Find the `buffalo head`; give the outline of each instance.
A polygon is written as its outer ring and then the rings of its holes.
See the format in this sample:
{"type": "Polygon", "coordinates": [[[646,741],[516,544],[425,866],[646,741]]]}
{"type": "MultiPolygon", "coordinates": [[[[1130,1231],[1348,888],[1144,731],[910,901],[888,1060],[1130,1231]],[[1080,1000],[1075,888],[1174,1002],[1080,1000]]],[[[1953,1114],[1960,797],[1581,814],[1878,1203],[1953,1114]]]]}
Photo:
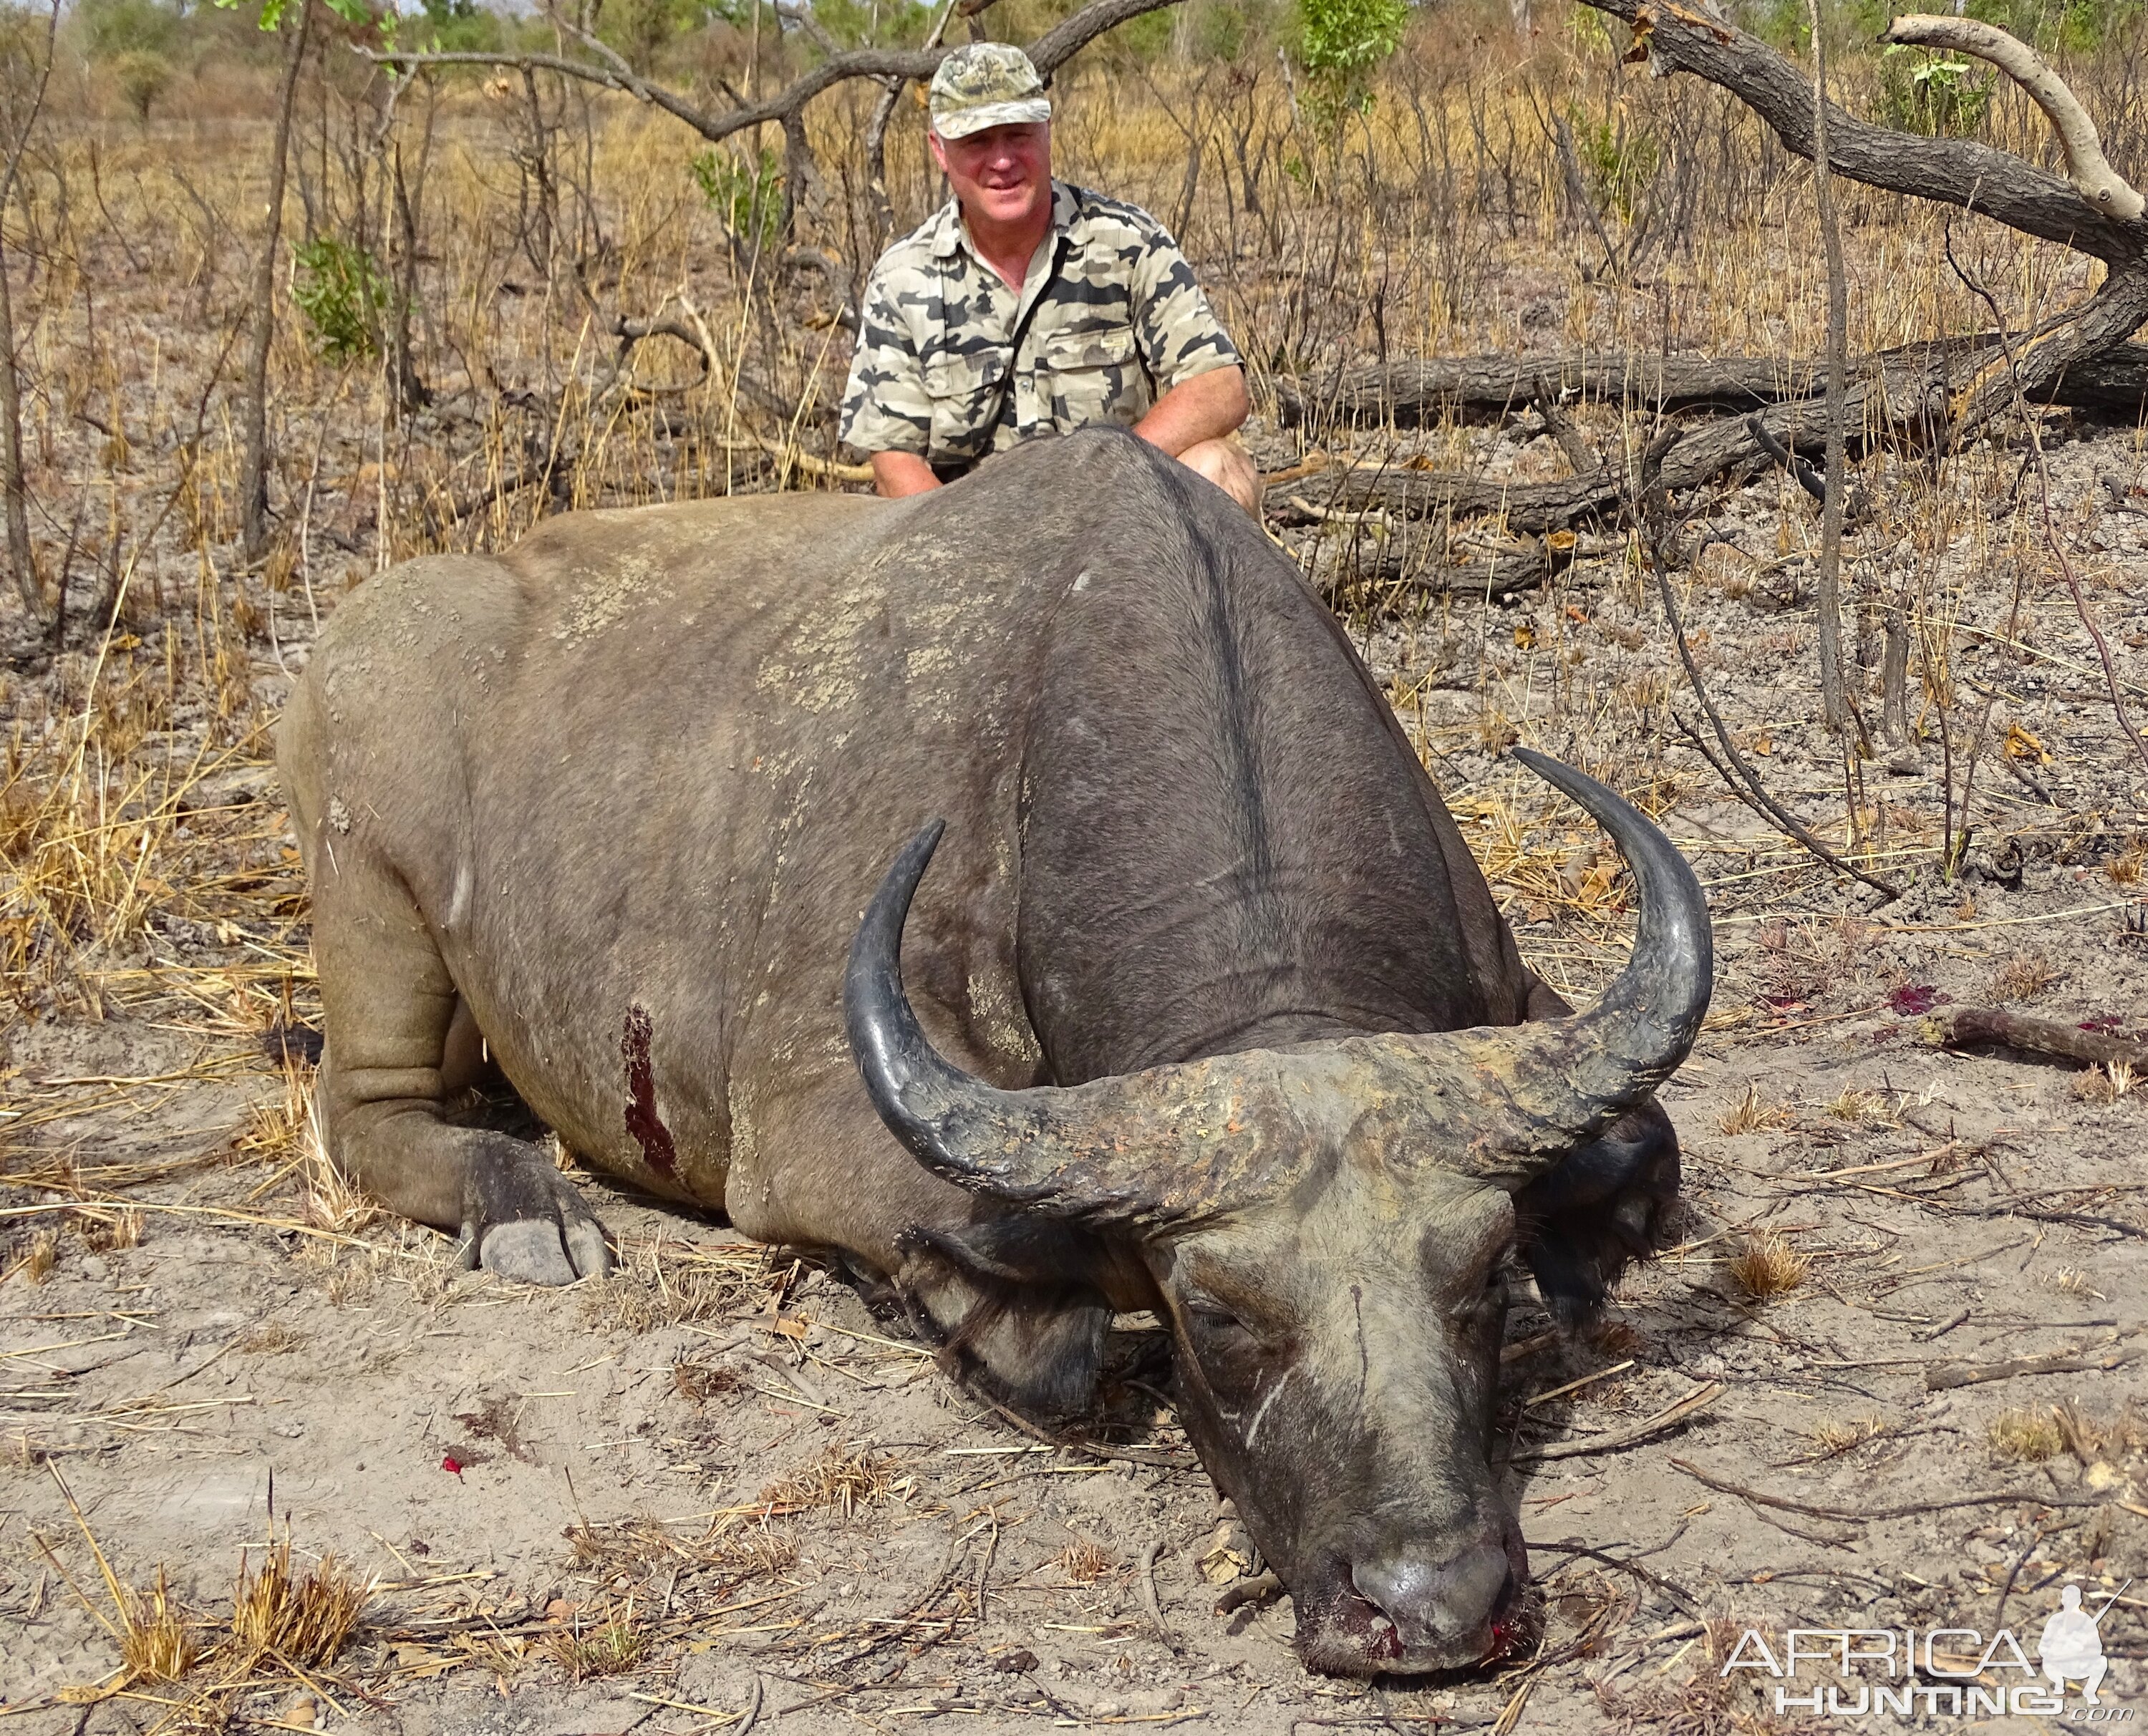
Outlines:
{"type": "Polygon", "coordinates": [[[1661,832],[1604,785],[1535,754],[1516,755],[1585,807],[1613,835],[1635,873],[1642,911],[1630,962],[1593,1008],[1565,1020],[1424,1035],[1367,1035],[1208,1057],[1062,1088],[1000,1091],[952,1066],[926,1039],[901,986],[902,921],[940,835],[936,822],[902,850],[873,900],[851,951],[846,996],[851,1038],[871,1097],[889,1128],[933,1172],[1011,1207],[1122,1238],[1152,1277],[1175,1336],[1186,1423],[1207,1466],[1295,1598],[1304,1662],[1329,1673],[1419,1672],[1468,1665],[1503,1650],[1527,1566],[1519,1533],[1497,1491],[1488,1453],[1506,1301],[1500,1272],[1518,1234],[1516,1198],[1580,1155],[1614,1146],[1689,1049],[1709,998],[1712,951],[1704,898],[1689,868],[1661,832]]]}

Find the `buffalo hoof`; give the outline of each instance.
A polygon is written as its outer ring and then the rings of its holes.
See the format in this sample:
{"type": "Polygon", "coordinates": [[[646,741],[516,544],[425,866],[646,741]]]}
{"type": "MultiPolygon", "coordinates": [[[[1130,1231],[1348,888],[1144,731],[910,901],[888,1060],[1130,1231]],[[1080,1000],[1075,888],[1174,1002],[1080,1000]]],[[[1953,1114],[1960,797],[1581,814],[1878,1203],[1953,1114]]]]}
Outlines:
{"type": "Polygon", "coordinates": [[[466,1175],[459,1255],[465,1269],[481,1268],[509,1281],[557,1287],[609,1272],[613,1263],[602,1226],[582,1203],[575,1190],[540,1154],[518,1143],[502,1141],[502,1148],[472,1160],[466,1175]]]}

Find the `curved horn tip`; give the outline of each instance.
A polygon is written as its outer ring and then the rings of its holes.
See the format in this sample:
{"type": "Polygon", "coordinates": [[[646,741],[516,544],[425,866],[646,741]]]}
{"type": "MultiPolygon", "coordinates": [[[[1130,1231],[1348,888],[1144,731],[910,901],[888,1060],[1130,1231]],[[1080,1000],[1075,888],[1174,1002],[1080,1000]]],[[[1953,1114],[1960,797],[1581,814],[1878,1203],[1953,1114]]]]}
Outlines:
{"type": "Polygon", "coordinates": [[[1607,830],[1634,871],[1641,895],[1641,925],[1634,956],[1620,981],[1639,992],[1646,981],[1647,999],[1660,1001],[1674,1026],[1684,1028],[1678,1046],[1681,1056],[1709,1002],[1713,979],[1712,935],[1705,895],[1685,857],[1657,825],[1623,796],[1594,778],[1529,748],[1509,749],[1510,756],[1574,800],[1607,830]]]}

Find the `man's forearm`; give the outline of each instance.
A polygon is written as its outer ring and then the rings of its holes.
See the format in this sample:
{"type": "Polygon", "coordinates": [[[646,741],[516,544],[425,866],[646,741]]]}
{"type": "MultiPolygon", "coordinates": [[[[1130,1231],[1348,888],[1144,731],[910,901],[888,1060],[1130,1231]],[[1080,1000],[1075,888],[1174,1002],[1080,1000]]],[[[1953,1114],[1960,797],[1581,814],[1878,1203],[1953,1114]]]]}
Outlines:
{"type": "Polygon", "coordinates": [[[882,497],[894,499],[925,492],[941,485],[928,461],[913,453],[884,450],[870,455],[877,493],[882,497]]]}
{"type": "Polygon", "coordinates": [[[1205,372],[1171,388],[1134,427],[1134,432],[1175,458],[1202,441],[1217,439],[1235,431],[1245,420],[1251,407],[1242,369],[1235,365],[1205,372]]]}

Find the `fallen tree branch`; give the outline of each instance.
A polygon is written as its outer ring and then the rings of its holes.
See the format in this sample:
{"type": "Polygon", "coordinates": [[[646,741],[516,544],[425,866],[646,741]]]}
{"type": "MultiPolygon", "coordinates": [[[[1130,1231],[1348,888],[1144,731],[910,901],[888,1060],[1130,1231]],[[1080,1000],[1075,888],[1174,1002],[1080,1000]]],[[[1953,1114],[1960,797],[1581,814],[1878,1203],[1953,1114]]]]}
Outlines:
{"type": "Polygon", "coordinates": [[[1935,1046],[1955,1047],[1987,1043],[2105,1066],[2119,1064],[2148,1073],[2148,1044],[2086,1031],[2079,1027],[1995,1007],[1951,1007],[1928,1016],[1922,1025],[1926,1041],[1935,1046]]]}
{"type": "Polygon", "coordinates": [[[2108,1371],[2129,1364],[2138,1358],[2138,1352],[2107,1351],[2101,1354],[2058,1354],[2008,1360],[1986,1364],[1935,1364],[1926,1367],[1924,1377],[1927,1391],[1940,1391],[2034,1375],[2108,1371]]]}
{"type": "Polygon", "coordinates": [[[1714,1403],[1726,1389],[1720,1382],[1712,1382],[1696,1388],[1652,1417],[1627,1428],[1584,1440],[1518,1451],[1511,1456],[1510,1463],[1530,1463],[1592,1455],[1620,1450],[1640,1443],[1680,1425],[1714,1403]]]}

